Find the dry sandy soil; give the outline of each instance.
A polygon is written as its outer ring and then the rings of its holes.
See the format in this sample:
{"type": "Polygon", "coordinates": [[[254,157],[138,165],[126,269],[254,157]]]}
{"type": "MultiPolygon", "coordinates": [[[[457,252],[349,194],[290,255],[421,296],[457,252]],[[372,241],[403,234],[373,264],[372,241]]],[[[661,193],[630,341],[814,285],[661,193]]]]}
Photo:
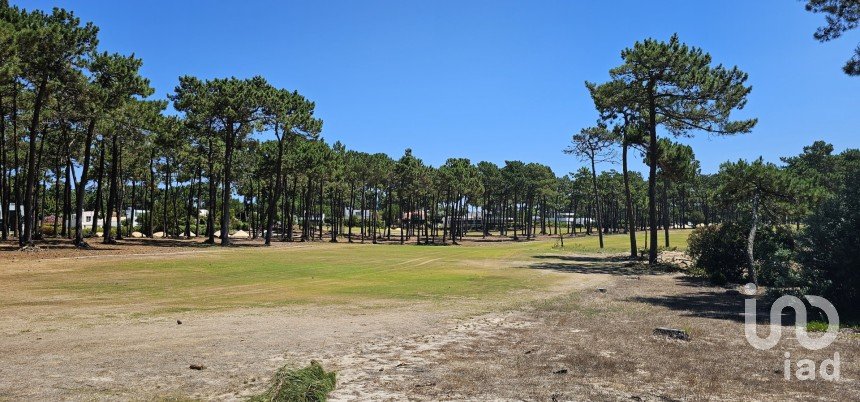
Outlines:
{"type": "MultiPolygon", "coordinates": [[[[364,305],[255,308],[154,315],[105,315],[103,311],[76,311],[74,315],[27,306],[3,309],[0,323],[0,400],[149,400],[180,399],[237,400],[261,392],[276,369],[285,364],[303,365],[314,358],[338,373],[338,387],[331,397],[336,400],[779,400],[791,399],[860,400],[860,336],[843,332],[832,346],[814,353],[799,348],[792,331],[783,331],[783,340],[771,351],[757,351],[745,343],[742,324],[743,296],[731,290],[706,286],[679,274],[648,273],[613,258],[556,254],[529,264],[536,274],[559,276],[558,285],[546,292],[520,292],[489,302],[448,305],[420,302],[390,302],[364,305]],[[784,381],[784,352],[791,352],[793,360],[806,357],[819,362],[840,352],[842,381],[784,381]],[[693,335],[689,342],[669,340],[651,335],[658,326],[684,328],[693,335]],[[189,370],[191,364],[204,365],[204,370],[189,370]]],[[[3,254],[4,264],[16,265],[3,254]]]]}

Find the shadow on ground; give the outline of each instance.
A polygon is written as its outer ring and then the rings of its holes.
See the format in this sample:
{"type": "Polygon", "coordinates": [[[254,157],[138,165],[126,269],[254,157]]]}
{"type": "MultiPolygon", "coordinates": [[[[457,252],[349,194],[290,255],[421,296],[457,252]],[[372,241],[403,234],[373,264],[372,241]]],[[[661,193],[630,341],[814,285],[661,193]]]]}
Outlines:
{"type": "Polygon", "coordinates": [[[636,261],[632,261],[624,256],[569,256],[547,255],[538,255],[533,257],[534,258],[547,261],[534,264],[528,266],[529,269],[551,270],[558,272],[584,274],[605,274],[623,276],[654,275],[666,274],[668,272],[650,269],[636,261]]]}
{"type": "MultiPolygon", "coordinates": [[[[680,275],[675,278],[680,293],[630,297],[624,300],[668,308],[687,316],[727,320],[737,322],[745,322],[745,302],[746,296],[737,291],[735,287],[716,287],[704,279],[685,275],[680,275]]],[[[649,269],[646,264],[630,260],[625,256],[573,256],[539,255],[533,257],[544,261],[529,265],[528,269],[550,270],[565,273],[588,274],[602,274],[620,276],[651,276],[672,274],[671,271],[649,269]]],[[[769,324],[771,300],[768,296],[759,296],[756,308],[756,316],[758,324],[769,324]]],[[[783,326],[793,326],[795,321],[795,312],[791,309],[785,309],[781,316],[783,326]]]]}

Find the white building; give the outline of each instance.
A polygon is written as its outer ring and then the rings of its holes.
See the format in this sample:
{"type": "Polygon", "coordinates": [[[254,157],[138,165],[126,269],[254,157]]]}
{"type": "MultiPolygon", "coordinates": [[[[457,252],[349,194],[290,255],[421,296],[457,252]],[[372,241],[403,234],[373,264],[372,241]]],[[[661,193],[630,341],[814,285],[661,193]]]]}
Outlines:
{"type": "Polygon", "coordinates": [[[582,226],[588,225],[592,220],[591,218],[581,217],[577,217],[572,213],[567,212],[567,213],[558,213],[559,222],[563,222],[570,226],[574,224],[582,226]]]}
{"type": "Polygon", "coordinates": [[[134,216],[132,216],[132,208],[127,208],[125,213],[126,217],[131,217],[132,221],[132,227],[136,227],[142,225],[142,216],[150,211],[144,210],[140,210],[134,209],[134,216]]]}
{"type": "MultiPolygon", "coordinates": [[[[82,215],[83,219],[82,226],[84,229],[91,228],[93,224],[93,220],[95,217],[94,211],[83,211],[82,215]]],[[[70,219],[66,220],[67,227],[74,227],[77,222],[76,214],[72,214],[70,219]]],[[[97,228],[101,229],[104,225],[104,218],[98,218],[96,224],[97,228]]],[[[125,221],[126,217],[120,216],[120,222],[121,224],[125,221]]],[[[114,215],[113,219],[114,227],[116,222],[116,215],[114,215]]]]}
{"type": "MultiPolygon", "coordinates": [[[[353,209],[352,216],[356,217],[357,219],[361,219],[362,217],[366,220],[372,219],[372,212],[374,211],[368,210],[363,210],[359,209],[353,209]]],[[[350,208],[344,208],[343,216],[347,217],[350,216],[350,208]]]]}
{"type": "MultiPolygon", "coordinates": [[[[2,208],[0,208],[0,222],[5,222],[6,217],[9,216],[13,216],[15,213],[16,208],[15,203],[13,203],[9,202],[8,215],[6,212],[2,211],[2,208]]],[[[19,215],[23,215],[24,214],[23,207],[23,205],[19,210],[19,215]]]]}

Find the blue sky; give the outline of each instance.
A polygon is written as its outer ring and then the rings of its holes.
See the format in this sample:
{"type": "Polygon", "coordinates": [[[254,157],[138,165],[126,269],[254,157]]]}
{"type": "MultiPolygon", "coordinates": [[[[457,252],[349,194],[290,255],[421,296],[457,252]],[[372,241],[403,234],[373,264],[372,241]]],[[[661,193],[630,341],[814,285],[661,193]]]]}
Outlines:
{"type": "MultiPolygon", "coordinates": [[[[439,165],[452,156],[497,162],[513,159],[546,163],[559,175],[578,169],[582,162],[561,153],[575,131],[594,123],[597,116],[583,82],[608,80],[608,70],[620,63],[620,50],[648,36],[665,40],[676,31],[682,41],[710,52],[715,62],[738,66],[749,74],[753,89],[747,107],[735,116],[760,118],[753,133],[729,138],[703,135],[680,141],[692,145],[705,173],[715,172],[722,161],[759,157],[776,162],[779,156],[796,154],[819,138],[833,143],[837,150],[860,147],[860,77],[846,77],[840,68],[860,41],[860,29],[824,45],[811,38],[824,17],[806,12],[800,1],[624,1],[602,2],[570,1],[241,1],[12,1],[25,8],[67,7],[100,27],[100,49],[113,52],[134,53],[144,60],[143,74],[150,78],[159,98],[173,91],[179,75],[193,75],[205,78],[262,75],[275,85],[297,90],[317,103],[317,114],[325,121],[323,135],[328,141],[340,140],[350,148],[370,152],[385,152],[396,158],[408,147],[428,164],[439,165]]],[[[638,160],[632,167],[643,171],[638,160]]]]}

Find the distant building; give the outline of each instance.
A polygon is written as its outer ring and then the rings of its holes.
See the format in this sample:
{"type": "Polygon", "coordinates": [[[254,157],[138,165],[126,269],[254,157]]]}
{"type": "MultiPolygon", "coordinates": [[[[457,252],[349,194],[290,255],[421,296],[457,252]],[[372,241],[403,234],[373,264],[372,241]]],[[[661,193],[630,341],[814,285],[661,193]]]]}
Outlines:
{"type": "Polygon", "coordinates": [[[590,218],[581,217],[577,217],[572,213],[558,213],[559,222],[565,222],[568,226],[573,225],[577,225],[584,226],[589,224],[593,220],[590,218]]]}
{"type": "Polygon", "coordinates": [[[134,216],[132,216],[132,208],[127,208],[125,213],[126,217],[131,217],[132,221],[132,227],[142,226],[142,222],[141,220],[143,215],[150,211],[144,210],[140,210],[134,209],[134,216]]]}
{"type": "MultiPolygon", "coordinates": [[[[372,218],[372,212],[374,211],[369,210],[353,209],[352,214],[352,216],[356,217],[357,219],[361,219],[362,217],[366,220],[368,220],[372,218]]],[[[344,211],[343,216],[347,216],[346,217],[350,216],[350,209],[348,208],[344,208],[344,211]]]]}
{"type": "MultiPolygon", "coordinates": [[[[85,229],[92,226],[95,215],[95,211],[83,211],[82,215],[83,219],[82,224],[83,228],[85,229]]],[[[70,227],[74,227],[77,222],[77,218],[76,214],[72,214],[69,219],[66,220],[66,224],[70,227]]],[[[104,225],[104,218],[98,218],[96,224],[97,228],[102,228],[104,225]]],[[[120,223],[123,223],[126,219],[123,215],[120,218],[120,223]]],[[[116,215],[114,214],[112,218],[114,223],[116,222],[116,215]]]]}
{"type": "MultiPolygon", "coordinates": [[[[2,211],[2,208],[0,208],[0,222],[6,222],[6,220],[7,216],[11,216],[15,214],[16,207],[14,203],[10,203],[8,211],[2,211]]],[[[22,206],[19,211],[19,216],[24,214],[23,207],[24,206],[22,206]]]]}

